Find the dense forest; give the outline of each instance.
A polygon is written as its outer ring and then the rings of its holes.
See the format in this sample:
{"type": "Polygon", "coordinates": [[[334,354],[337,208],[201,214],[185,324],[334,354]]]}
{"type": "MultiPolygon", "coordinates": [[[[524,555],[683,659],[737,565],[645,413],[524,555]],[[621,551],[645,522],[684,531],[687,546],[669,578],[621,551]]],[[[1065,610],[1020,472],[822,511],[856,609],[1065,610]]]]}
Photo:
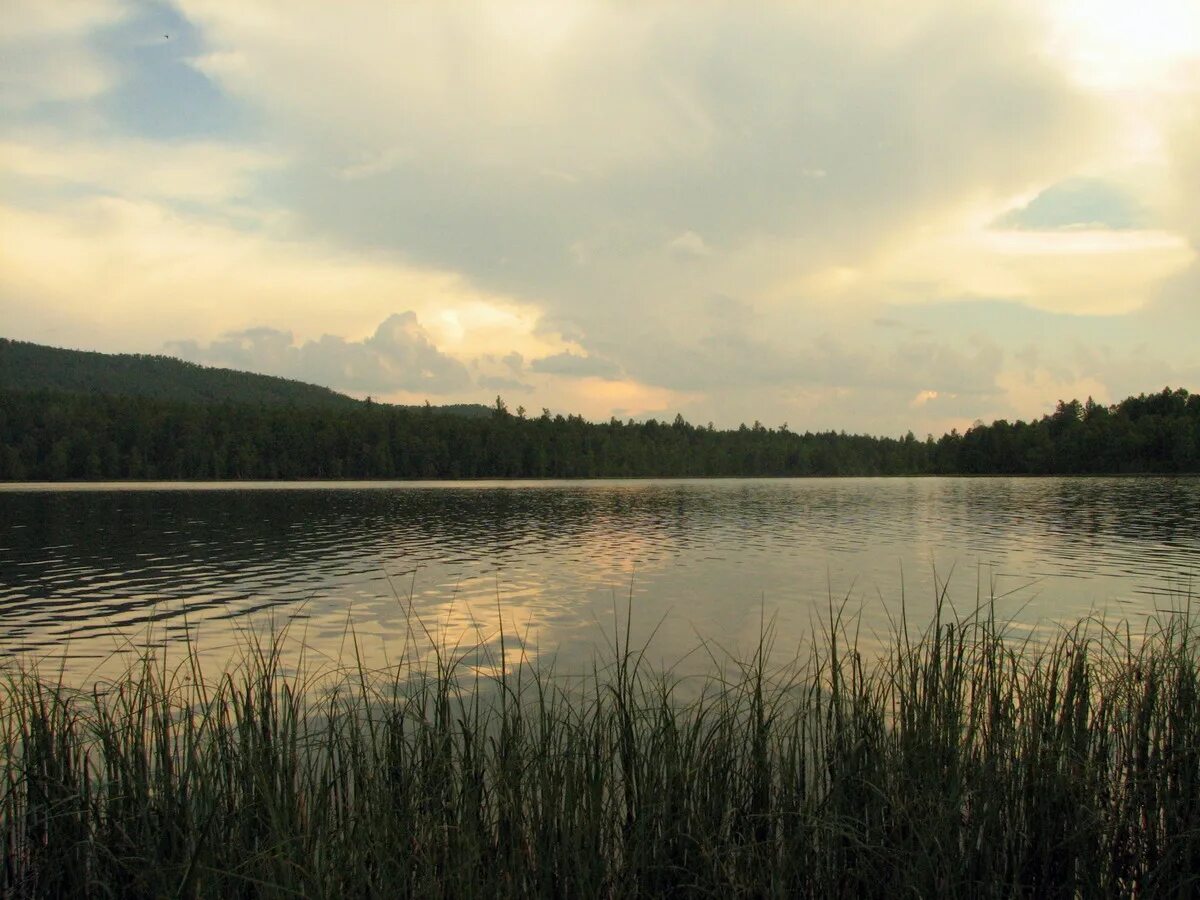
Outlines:
{"type": "MultiPolygon", "coordinates": [[[[237,402],[255,404],[261,403],[345,409],[361,407],[365,402],[323,387],[285,378],[235,370],[205,366],[162,355],[114,354],[57,348],[0,338],[0,391],[135,396],[191,403],[237,402]]],[[[484,418],[490,414],[489,407],[479,404],[453,404],[434,407],[439,412],[484,418]]]]}
{"type": "Polygon", "coordinates": [[[197,403],[228,401],[257,404],[272,403],[351,409],[360,401],[323,387],[278,377],[204,366],[169,357],[137,354],[111,354],[55,348],[0,338],[0,390],[21,392],[44,391],[73,394],[139,396],[163,400],[197,403]]]}
{"type": "Polygon", "coordinates": [[[663,476],[750,476],[1200,472],[1200,396],[1182,389],[1131,398],[1113,406],[1074,401],[1060,403],[1054,413],[1030,422],[999,421],[935,438],[879,438],[838,433],[801,433],[754,424],[729,431],[693,426],[677,416],[674,421],[590,423],[578,416],[512,414],[499,399],[488,417],[470,417],[364,402],[344,407],[257,402],[192,403],[142,396],[92,395],[0,389],[0,480],[145,479],[420,478],[663,476]]]}

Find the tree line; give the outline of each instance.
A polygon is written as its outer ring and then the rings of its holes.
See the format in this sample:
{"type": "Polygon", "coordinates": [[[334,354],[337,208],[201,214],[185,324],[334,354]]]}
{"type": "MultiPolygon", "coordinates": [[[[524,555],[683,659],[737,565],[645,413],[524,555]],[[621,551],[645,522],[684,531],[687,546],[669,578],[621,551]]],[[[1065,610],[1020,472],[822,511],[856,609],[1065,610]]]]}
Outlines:
{"type": "Polygon", "coordinates": [[[832,432],[802,433],[755,424],[730,430],[694,426],[678,416],[672,421],[590,423],[579,416],[512,414],[499,398],[489,417],[472,417],[366,402],[344,408],[258,402],[193,403],[149,397],[0,390],[0,480],[153,479],[389,479],[628,477],[653,476],[853,476],[951,474],[1047,474],[1200,472],[1200,395],[1165,388],[1161,393],[1132,397],[1112,406],[1074,401],[1059,403],[1054,413],[1032,421],[978,423],[967,431],[919,440],[911,433],[899,439],[832,432]]]}

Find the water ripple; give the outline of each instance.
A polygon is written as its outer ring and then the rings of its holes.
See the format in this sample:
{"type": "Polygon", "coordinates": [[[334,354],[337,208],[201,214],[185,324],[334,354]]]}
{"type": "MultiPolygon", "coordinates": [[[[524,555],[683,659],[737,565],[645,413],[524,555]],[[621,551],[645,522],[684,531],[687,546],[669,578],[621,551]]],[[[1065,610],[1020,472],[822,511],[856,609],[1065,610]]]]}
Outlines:
{"type": "Polygon", "coordinates": [[[856,600],[867,628],[883,630],[898,608],[902,583],[910,613],[920,617],[951,572],[952,596],[966,604],[995,593],[1003,606],[1031,620],[1064,620],[1099,610],[1148,615],[1200,580],[1200,478],[1019,479],[669,480],[663,481],[365,486],[320,485],[264,490],[164,489],[0,490],[0,653],[61,650],[84,665],[157,623],[171,641],[187,622],[222,629],[256,612],[303,618],[313,634],[329,636],[331,654],[349,621],[380,640],[404,641],[410,608],[428,621],[487,634],[513,622],[534,629],[540,646],[585,646],[599,637],[597,621],[611,621],[613,602],[635,598],[638,622],[648,628],[666,615],[660,638],[669,652],[694,648],[697,634],[751,639],[767,609],[784,643],[804,637],[831,597],[856,600]]]}

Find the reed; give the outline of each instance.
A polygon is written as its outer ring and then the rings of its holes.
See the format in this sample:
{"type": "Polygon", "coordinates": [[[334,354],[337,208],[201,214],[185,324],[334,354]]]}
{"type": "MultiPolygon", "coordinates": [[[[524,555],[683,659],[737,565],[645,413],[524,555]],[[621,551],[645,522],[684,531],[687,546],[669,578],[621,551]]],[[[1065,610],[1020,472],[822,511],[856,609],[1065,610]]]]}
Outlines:
{"type": "Polygon", "coordinates": [[[437,647],[428,666],[375,672],[357,664],[331,674],[285,668],[278,639],[253,640],[230,669],[210,679],[192,653],[176,664],[148,655],[116,682],[80,690],[35,668],[9,667],[0,690],[0,884],[6,896],[57,897],[504,897],[745,896],[1194,897],[1200,890],[1200,679],[1197,623],[1189,606],[1152,622],[1141,635],[1085,620],[1037,646],[1012,640],[987,610],[958,618],[941,614],[918,636],[899,623],[887,654],[868,660],[838,613],[796,666],[770,668],[770,629],[748,661],[715,667],[699,687],[647,666],[625,630],[585,677],[565,679],[501,650],[490,675],[468,664],[480,651],[437,647]]]}

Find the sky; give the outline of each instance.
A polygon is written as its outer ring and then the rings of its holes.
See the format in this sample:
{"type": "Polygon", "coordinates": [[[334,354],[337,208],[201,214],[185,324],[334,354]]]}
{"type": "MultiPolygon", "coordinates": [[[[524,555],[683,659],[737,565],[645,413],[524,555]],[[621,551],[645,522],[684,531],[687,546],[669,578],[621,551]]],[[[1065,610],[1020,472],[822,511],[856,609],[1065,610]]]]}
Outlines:
{"type": "Polygon", "coordinates": [[[6,0],[0,31],[0,336],[71,348],[173,355],[198,362],[281,375],[395,403],[493,402],[603,419],[685,416],[690,422],[923,435],[999,418],[1031,419],[1074,397],[1107,402],[1169,386],[1200,390],[1200,4],[1192,0],[874,0],[865,3],[481,2],[6,0]]]}

